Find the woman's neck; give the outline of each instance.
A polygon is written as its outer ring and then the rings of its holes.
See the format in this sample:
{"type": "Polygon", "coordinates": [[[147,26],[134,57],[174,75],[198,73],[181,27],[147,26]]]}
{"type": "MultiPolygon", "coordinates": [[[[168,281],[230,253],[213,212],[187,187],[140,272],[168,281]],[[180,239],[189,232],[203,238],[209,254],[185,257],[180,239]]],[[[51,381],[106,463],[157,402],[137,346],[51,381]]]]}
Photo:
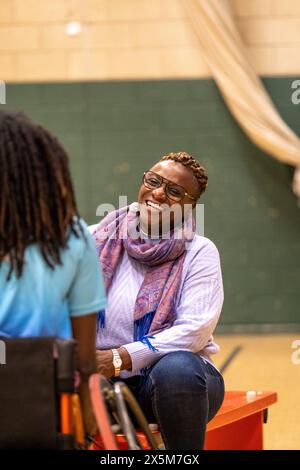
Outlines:
{"type": "Polygon", "coordinates": [[[146,226],[143,224],[141,222],[139,227],[141,235],[145,238],[153,239],[168,238],[168,237],[173,229],[173,226],[169,227],[164,230],[163,231],[163,227],[159,226],[161,227],[156,226],[154,227],[150,226],[150,228],[148,225],[146,226]]]}

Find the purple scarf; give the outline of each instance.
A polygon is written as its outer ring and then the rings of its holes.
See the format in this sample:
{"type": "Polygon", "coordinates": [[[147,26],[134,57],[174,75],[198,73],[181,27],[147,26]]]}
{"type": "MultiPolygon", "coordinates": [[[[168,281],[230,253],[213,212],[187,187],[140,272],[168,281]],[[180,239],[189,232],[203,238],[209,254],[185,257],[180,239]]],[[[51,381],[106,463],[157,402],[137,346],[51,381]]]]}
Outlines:
{"type": "MultiPolygon", "coordinates": [[[[191,241],[194,236],[194,225],[191,214],[186,224],[171,232],[170,239],[161,238],[159,242],[149,239],[144,239],[139,234],[139,206],[137,202],[131,205],[112,212],[102,220],[92,234],[94,238],[104,278],[105,289],[107,293],[124,249],[126,250],[128,255],[139,262],[148,266],[146,274],[137,296],[134,314],[134,341],[143,340],[145,335],[163,330],[170,327],[173,323],[176,315],[175,306],[176,296],[181,280],[182,270],[186,252],[186,243],[191,241]]],[[[100,311],[98,320],[101,327],[105,326],[105,311],[100,311]]]]}

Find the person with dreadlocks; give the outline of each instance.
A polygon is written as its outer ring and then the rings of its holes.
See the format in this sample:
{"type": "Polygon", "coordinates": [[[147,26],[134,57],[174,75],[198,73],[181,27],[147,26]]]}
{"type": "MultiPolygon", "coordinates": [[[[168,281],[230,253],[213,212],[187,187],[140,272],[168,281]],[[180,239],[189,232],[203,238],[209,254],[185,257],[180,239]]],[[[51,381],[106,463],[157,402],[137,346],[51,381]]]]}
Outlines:
{"type": "Polygon", "coordinates": [[[33,123],[22,113],[0,111],[0,337],[11,337],[57,336],[63,338],[74,337],[77,341],[78,370],[81,376],[81,389],[87,428],[93,424],[89,415],[87,387],[88,376],[95,371],[95,343],[92,339],[96,334],[96,312],[106,307],[106,298],[94,242],[85,223],[79,218],[68,163],[68,157],[57,139],[41,126],[33,123]]]}
{"type": "Polygon", "coordinates": [[[196,234],[192,210],[207,187],[208,178],[203,167],[191,156],[185,152],[173,152],[163,157],[149,170],[144,173],[138,196],[138,202],[109,214],[97,225],[89,227],[96,243],[108,298],[107,308],[98,313],[97,347],[98,370],[112,381],[122,379],[135,395],[149,421],[158,423],[166,449],[198,450],[203,448],[207,423],[217,413],[224,399],[224,380],[210,358],[219,349],[212,336],[221,312],[223,301],[223,289],[220,262],[218,251],[212,241],[196,234]]]}

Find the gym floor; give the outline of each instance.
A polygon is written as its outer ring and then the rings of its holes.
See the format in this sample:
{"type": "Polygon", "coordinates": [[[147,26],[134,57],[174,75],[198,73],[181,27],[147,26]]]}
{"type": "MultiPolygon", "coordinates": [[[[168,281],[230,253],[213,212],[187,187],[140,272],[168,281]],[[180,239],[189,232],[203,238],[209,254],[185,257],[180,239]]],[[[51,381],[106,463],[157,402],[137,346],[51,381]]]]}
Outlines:
{"type": "MultiPolygon", "coordinates": [[[[245,335],[238,334],[232,335],[215,335],[215,341],[220,345],[221,349],[214,360],[217,366],[221,367],[234,348],[240,346],[241,350],[224,371],[224,379],[227,390],[249,390],[276,391],[278,395],[278,402],[269,408],[269,414],[268,423],[264,425],[264,443],[265,449],[273,450],[286,449],[300,449],[300,430],[299,426],[300,414],[300,364],[293,364],[292,355],[296,350],[292,348],[292,344],[295,340],[299,340],[298,350],[300,346],[300,332],[291,334],[245,335]]],[[[296,357],[300,360],[300,353],[296,357]]]]}

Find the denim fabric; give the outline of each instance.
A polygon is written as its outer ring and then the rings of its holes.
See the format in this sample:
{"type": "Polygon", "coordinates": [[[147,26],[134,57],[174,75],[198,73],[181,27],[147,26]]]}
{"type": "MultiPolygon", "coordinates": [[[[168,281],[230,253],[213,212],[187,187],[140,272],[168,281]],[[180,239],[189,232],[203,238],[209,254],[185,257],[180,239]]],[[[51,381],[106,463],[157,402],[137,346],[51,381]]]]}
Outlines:
{"type": "Polygon", "coordinates": [[[224,399],[224,381],[220,373],[210,364],[197,354],[184,351],[177,351],[165,355],[149,369],[145,378],[135,377],[123,380],[137,399],[150,423],[157,422],[167,449],[178,450],[203,450],[205,439],[206,425],[217,413],[224,399]]]}

